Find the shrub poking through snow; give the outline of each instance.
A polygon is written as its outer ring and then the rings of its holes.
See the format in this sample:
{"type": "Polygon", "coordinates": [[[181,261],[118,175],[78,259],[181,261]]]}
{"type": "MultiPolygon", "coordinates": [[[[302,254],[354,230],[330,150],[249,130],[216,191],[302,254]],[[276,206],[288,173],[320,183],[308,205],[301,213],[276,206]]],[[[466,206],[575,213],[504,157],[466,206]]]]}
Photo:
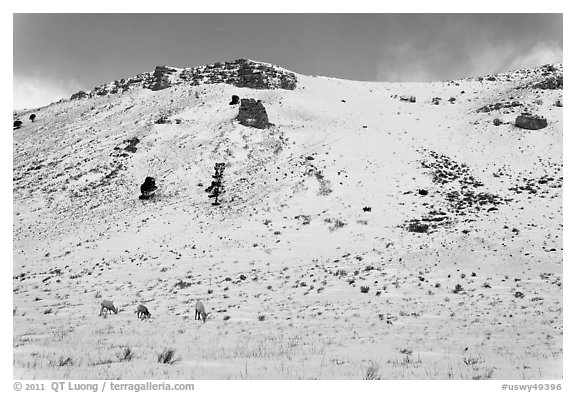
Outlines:
{"type": "Polygon", "coordinates": [[[121,353],[117,355],[117,357],[120,362],[124,361],[128,361],[132,360],[134,356],[134,352],[133,351],[130,347],[126,346],[127,347],[124,347],[121,353]]]}
{"type": "Polygon", "coordinates": [[[175,357],[175,350],[170,348],[167,348],[162,351],[157,357],[158,361],[158,363],[169,364],[173,364],[179,361],[180,359],[175,357]]]}
{"type": "Polygon", "coordinates": [[[407,230],[410,232],[423,233],[428,233],[429,227],[429,225],[421,222],[417,220],[411,220],[413,221],[409,222],[407,230]]]}
{"type": "Polygon", "coordinates": [[[372,361],[369,367],[368,367],[366,371],[366,375],[364,377],[365,380],[380,380],[381,378],[379,371],[380,367],[379,365],[373,362],[372,361]]]}

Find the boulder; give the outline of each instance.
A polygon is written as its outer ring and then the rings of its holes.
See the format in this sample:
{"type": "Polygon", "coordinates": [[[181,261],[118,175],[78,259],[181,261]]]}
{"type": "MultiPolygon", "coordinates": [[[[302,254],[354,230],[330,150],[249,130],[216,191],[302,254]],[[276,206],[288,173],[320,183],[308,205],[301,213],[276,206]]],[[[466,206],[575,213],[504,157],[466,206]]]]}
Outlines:
{"type": "Polygon", "coordinates": [[[267,128],[272,124],[268,122],[268,117],[265,108],[260,100],[256,101],[257,100],[250,98],[252,99],[241,99],[239,111],[237,119],[242,125],[256,128],[261,129],[267,128]]]}
{"type": "Polygon", "coordinates": [[[155,178],[151,177],[146,177],[144,183],[140,186],[141,194],[140,199],[149,199],[152,195],[153,197],[155,190],[156,192],[157,187],[155,184],[155,178]]]}
{"type": "Polygon", "coordinates": [[[515,121],[516,126],[523,129],[536,130],[544,128],[548,125],[547,121],[544,117],[532,115],[527,113],[523,113],[523,114],[517,117],[515,121]]]}
{"type": "Polygon", "coordinates": [[[230,103],[228,104],[231,105],[235,105],[239,103],[239,96],[235,95],[233,95],[230,103]]]}

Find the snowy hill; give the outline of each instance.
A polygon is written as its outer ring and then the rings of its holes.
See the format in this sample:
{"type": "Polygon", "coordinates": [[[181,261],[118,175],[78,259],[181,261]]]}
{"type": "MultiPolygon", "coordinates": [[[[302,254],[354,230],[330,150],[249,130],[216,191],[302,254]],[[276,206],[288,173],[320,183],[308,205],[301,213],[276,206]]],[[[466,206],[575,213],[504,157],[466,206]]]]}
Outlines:
{"type": "Polygon", "coordinates": [[[381,378],[408,379],[562,379],[562,64],[462,80],[425,83],[361,82],[300,75],[272,65],[244,60],[188,69],[157,67],[155,72],[113,82],[39,109],[15,114],[24,124],[14,131],[14,378],[137,378],[220,379],[311,378],[362,379],[372,369],[381,378]],[[242,125],[237,119],[240,105],[228,105],[233,95],[262,102],[271,124],[263,129],[242,125]],[[207,192],[217,162],[226,163],[221,206],[213,206],[207,192]],[[547,127],[531,130],[516,127],[515,118],[525,112],[546,117],[547,127]],[[154,177],[159,190],[153,198],[139,201],[140,185],[148,175],[154,177]],[[112,299],[121,312],[106,318],[98,317],[100,300],[112,299]],[[203,300],[209,314],[206,324],[191,319],[197,298],[203,300]],[[157,354],[171,347],[181,359],[174,364],[158,363],[157,354]],[[146,304],[153,318],[141,322],[133,312],[138,304],[146,304]],[[133,350],[134,358],[121,359],[125,346],[133,350]]]}

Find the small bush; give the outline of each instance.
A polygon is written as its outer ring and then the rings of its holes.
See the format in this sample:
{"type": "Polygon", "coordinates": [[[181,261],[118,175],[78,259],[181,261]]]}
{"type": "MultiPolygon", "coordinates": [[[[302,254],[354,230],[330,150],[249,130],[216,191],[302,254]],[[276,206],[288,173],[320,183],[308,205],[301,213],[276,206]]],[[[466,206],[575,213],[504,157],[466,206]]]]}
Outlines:
{"type": "Polygon", "coordinates": [[[347,271],[343,269],[340,269],[335,272],[335,276],[342,277],[348,276],[347,275],[347,271]]]}
{"type": "Polygon", "coordinates": [[[74,364],[74,363],[72,359],[73,358],[67,357],[66,358],[62,356],[56,361],[50,361],[49,363],[51,366],[58,367],[70,366],[74,364]]]}
{"type": "Polygon", "coordinates": [[[369,367],[368,367],[366,371],[366,375],[364,376],[364,380],[380,380],[381,378],[379,371],[380,367],[379,365],[373,362],[372,361],[369,367]]]}
{"type": "Polygon", "coordinates": [[[127,346],[123,349],[122,353],[117,355],[118,359],[120,362],[125,361],[129,361],[133,359],[134,353],[130,347],[127,346]]]}
{"type": "Polygon", "coordinates": [[[417,221],[413,221],[409,223],[408,228],[407,228],[409,232],[424,233],[428,233],[429,227],[429,225],[417,221]]]}
{"type": "Polygon", "coordinates": [[[412,350],[405,348],[398,351],[402,354],[406,354],[404,355],[410,356],[413,352],[412,350]]]}
{"type": "Polygon", "coordinates": [[[191,282],[187,282],[180,280],[175,284],[175,287],[178,287],[180,289],[184,289],[189,287],[193,284],[191,282]]]}
{"type": "Polygon", "coordinates": [[[265,320],[265,316],[263,315],[259,315],[258,318],[259,321],[263,321],[265,320]]]}
{"type": "Polygon", "coordinates": [[[175,357],[175,350],[173,349],[165,349],[157,356],[158,360],[158,363],[169,364],[173,364],[179,361],[180,359],[175,357]]]}
{"type": "Polygon", "coordinates": [[[464,357],[463,360],[464,364],[469,365],[475,365],[483,362],[478,358],[468,357],[464,357]]]}
{"type": "Polygon", "coordinates": [[[370,288],[369,286],[361,286],[360,290],[362,294],[363,293],[368,293],[370,288]]]}

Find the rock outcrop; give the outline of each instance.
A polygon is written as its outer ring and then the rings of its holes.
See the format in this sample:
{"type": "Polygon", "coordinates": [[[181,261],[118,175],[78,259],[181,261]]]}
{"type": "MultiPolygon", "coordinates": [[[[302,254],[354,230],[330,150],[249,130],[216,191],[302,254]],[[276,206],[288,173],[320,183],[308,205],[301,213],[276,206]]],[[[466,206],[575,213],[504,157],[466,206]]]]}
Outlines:
{"type": "Polygon", "coordinates": [[[262,129],[266,128],[273,124],[268,122],[268,116],[265,108],[260,100],[256,101],[255,99],[241,99],[239,111],[237,118],[241,125],[262,129]]]}
{"type": "Polygon", "coordinates": [[[78,92],[73,94],[72,95],[70,98],[72,100],[87,98],[89,97],[89,94],[82,90],[78,92]]]}
{"type": "Polygon", "coordinates": [[[557,75],[559,76],[555,76],[549,77],[542,81],[536,83],[532,85],[533,88],[547,90],[563,89],[563,75],[557,75]]]}
{"type": "Polygon", "coordinates": [[[172,84],[169,78],[171,74],[176,73],[177,69],[169,67],[163,66],[157,66],[153,74],[153,79],[151,85],[145,85],[144,87],[154,91],[162,90],[170,87],[172,84]]]}
{"type": "Polygon", "coordinates": [[[220,62],[210,65],[184,69],[164,66],[157,66],[153,72],[139,74],[126,80],[122,79],[96,87],[90,92],[81,91],[72,95],[70,99],[79,99],[112,94],[119,94],[135,88],[144,88],[156,91],[165,89],[175,85],[188,84],[195,86],[205,84],[225,83],[240,87],[244,87],[256,89],[277,89],[294,90],[297,85],[297,79],[295,74],[279,67],[247,59],[239,59],[232,62],[220,62]]]}

